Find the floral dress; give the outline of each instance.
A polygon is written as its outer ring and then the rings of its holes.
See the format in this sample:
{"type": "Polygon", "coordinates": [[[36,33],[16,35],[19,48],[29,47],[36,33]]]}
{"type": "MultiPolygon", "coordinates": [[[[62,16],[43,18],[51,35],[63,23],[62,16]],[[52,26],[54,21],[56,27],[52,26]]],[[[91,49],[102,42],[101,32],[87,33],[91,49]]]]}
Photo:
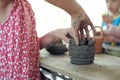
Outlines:
{"type": "Polygon", "coordinates": [[[39,67],[40,69],[39,59],[40,55],[39,57],[39,40],[37,36],[35,25],[35,17],[30,5],[26,0],[14,0],[13,8],[12,9],[7,20],[4,22],[0,22],[0,80],[40,80],[40,72],[39,67]]]}

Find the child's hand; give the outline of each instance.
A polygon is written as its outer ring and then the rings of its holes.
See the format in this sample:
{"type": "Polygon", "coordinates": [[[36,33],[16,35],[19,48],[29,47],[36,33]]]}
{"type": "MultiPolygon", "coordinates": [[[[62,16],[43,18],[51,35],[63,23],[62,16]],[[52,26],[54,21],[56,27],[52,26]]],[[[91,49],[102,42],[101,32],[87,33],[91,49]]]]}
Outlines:
{"type": "Polygon", "coordinates": [[[102,15],[102,18],[105,23],[108,24],[112,23],[113,17],[107,14],[103,14],[105,15],[102,15]]]}
{"type": "Polygon", "coordinates": [[[78,31],[77,35],[80,39],[85,38],[87,35],[88,39],[90,36],[88,26],[90,26],[94,34],[95,34],[96,31],[94,26],[93,25],[91,21],[86,13],[81,14],[83,15],[76,15],[72,16],[72,27],[74,27],[76,31],[77,33],[78,31]],[[84,32],[85,30],[85,34],[84,32]]]}
{"type": "Polygon", "coordinates": [[[79,44],[79,40],[78,39],[77,34],[74,28],[65,28],[63,29],[58,29],[51,32],[51,33],[54,37],[59,38],[69,43],[70,40],[67,35],[70,35],[75,41],[77,45],[79,44]]]}
{"type": "Polygon", "coordinates": [[[120,28],[118,27],[116,27],[111,24],[109,24],[109,28],[110,34],[111,35],[119,39],[120,39],[120,28]]]}
{"type": "Polygon", "coordinates": [[[120,42],[120,28],[118,27],[113,26],[112,24],[108,24],[109,28],[108,30],[104,30],[104,39],[105,41],[116,42],[120,42]]]}

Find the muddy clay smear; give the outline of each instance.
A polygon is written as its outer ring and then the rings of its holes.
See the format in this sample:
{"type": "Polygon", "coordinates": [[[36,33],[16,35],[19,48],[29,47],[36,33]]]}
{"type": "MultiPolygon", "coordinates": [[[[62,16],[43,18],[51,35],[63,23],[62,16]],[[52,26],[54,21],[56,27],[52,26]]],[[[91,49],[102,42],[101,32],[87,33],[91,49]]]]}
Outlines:
{"type": "Polygon", "coordinates": [[[92,64],[94,60],[95,50],[95,40],[89,39],[91,40],[86,39],[84,40],[80,40],[80,44],[78,45],[76,45],[74,40],[72,39],[70,40],[69,51],[70,61],[72,64],[83,65],[92,64]]]}

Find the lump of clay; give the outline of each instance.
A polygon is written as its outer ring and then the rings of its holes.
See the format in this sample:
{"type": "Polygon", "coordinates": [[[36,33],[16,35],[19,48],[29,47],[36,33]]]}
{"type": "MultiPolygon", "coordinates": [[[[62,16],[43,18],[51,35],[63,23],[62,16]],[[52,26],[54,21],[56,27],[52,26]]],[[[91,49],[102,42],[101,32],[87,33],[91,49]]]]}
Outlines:
{"type": "Polygon", "coordinates": [[[80,40],[79,44],[80,43],[79,45],[76,45],[74,40],[72,39],[70,40],[69,51],[70,61],[72,64],[83,65],[88,64],[92,64],[94,60],[95,50],[95,40],[89,39],[91,40],[86,39],[84,40],[80,40]]]}
{"type": "Polygon", "coordinates": [[[57,39],[59,40],[56,40],[52,43],[46,47],[46,50],[51,54],[55,55],[64,54],[67,50],[68,52],[68,50],[65,44],[64,45],[61,39],[57,39]]]}

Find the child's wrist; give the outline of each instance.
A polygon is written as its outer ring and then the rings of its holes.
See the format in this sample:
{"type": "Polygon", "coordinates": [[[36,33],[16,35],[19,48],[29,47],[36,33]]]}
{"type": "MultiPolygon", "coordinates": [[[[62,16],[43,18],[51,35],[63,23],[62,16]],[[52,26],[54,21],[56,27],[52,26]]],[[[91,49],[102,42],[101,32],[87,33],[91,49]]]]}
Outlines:
{"type": "Polygon", "coordinates": [[[79,23],[81,19],[86,13],[84,12],[80,12],[82,13],[72,15],[71,17],[72,19],[72,27],[77,28],[75,27],[79,26],[79,23]]]}

